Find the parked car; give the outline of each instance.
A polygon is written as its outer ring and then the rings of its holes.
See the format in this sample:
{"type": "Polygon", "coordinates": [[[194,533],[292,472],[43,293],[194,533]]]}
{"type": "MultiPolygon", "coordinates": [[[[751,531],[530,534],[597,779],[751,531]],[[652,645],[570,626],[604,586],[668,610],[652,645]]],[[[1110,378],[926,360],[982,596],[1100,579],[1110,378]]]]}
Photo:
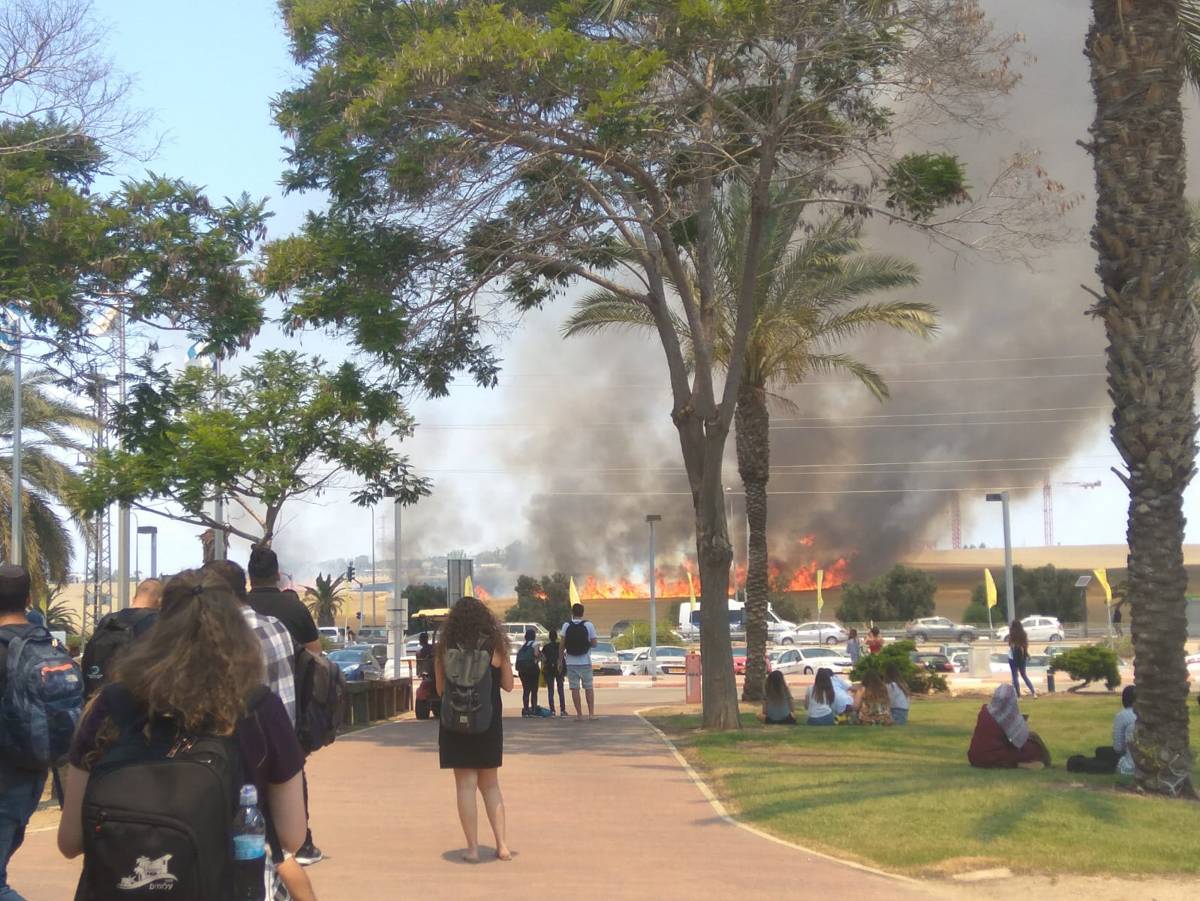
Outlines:
{"type": "Polygon", "coordinates": [[[358,630],[357,635],[358,641],[362,643],[386,643],[389,637],[387,628],[382,627],[364,627],[358,630]]]}
{"type": "Polygon", "coordinates": [[[372,651],[371,646],[353,646],[329,652],[329,659],[339,667],[348,682],[355,681],[370,681],[382,679],[384,675],[384,671],[372,651]]]}
{"type": "Polygon", "coordinates": [[[929,652],[912,652],[911,657],[913,663],[932,672],[951,673],[955,672],[954,666],[950,659],[944,654],[929,652]]]}
{"type": "MultiPolygon", "coordinates": [[[[659,646],[656,651],[657,669],[659,674],[681,673],[685,672],[688,650],[682,647],[672,646],[659,646]]],[[[631,664],[622,667],[622,675],[628,676],[635,675],[646,675],[650,673],[649,648],[639,648],[631,664]]]]}
{"type": "MultiPolygon", "coordinates": [[[[1038,615],[1032,615],[1020,620],[1030,641],[1061,642],[1064,637],[1063,629],[1058,619],[1054,617],[1038,615]]],[[[1006,626],[999,629],[996,634],[997,638],[1002,641],[1007,640],[1010,628],[1006,626]]]]}
{"type": "Polygon", "coordinates": [[[943,654],[953,659],[954,656],[961,653],[969,654],[971,646],[962,644],[945,644],[938,647],[938,652],[943,654]]]}
{"type": "Polygon", "coordinates": [[[637,655],[637,650],[623,650],[618,652],[618,656],[621,674],[626,675],[626,667],[632,667],[637,655]]]}
{"type": "Polygon", "coordinates": [[[780,644],[788,645],[795,644],[839,644],[848,640],[848,632],[839,624],[832,622],[821,622],[815,621],[801,624],[794,630],[783,635],[780,639],[780,644]]]}
{"type": "MultiPolygon", "coordinates": [[[[994,674],[1010,674],[1008,653],[996,653],[989,656],[989,669],[994,674]]],[[[1032,655],[1027,659],[1026,668],[1027,673],[1034,670],[1048,670],[1051,658],[1047,655],[1032,655]]]]}
{"type": "Polygon", "coordinates": [[[747,657],[747,648],[744,646],[735,646],[732,650],[734,671],[735,675],[745,675],[747,657]]]}
{"type": "Polygon", "coordinates": [[[335,626],[322,627],[318,627],[319,635],[321,639],[326,639],[336,646],[343,644],[345,640],[345,632],[343,628],[335,626]]]}
{"type": "Polygon", "coordinates": [[[782,650],[774,664],[774,668],[786,674],[799,673],[811,675],[824,666],[835,672],[846,672],[852,668],[853,664],[849,657],[833,648],[819,647],[795,647],[782,650]]]}
{"type": "Polygon", "coordinates": [[[518,623],[505,623],[504,626],[508,634],[510,643],[518,646],[523,643],[526,630],[532,627],[536,634],[536,640],[539,644],[549,639],[549,633],[546,627],[539,623],[531,622],[520,622],[518,623]]]}
{"type": "Polygon", "coordinates": [[[969,653],[961,651],[948,655],[955,668],[955,672],[962,673],[969,672],[970,668],[969,661],[970,657],[969,653]]]}
{"type": "Polygon", "coordinates": [[[621,674],[621,665],[616,649],[611,641],[598,641],[591,651],[591,656],[593,672],[597,674],[621,674]]]}
{"type": "Polygon", "coordinates": [[[955,640],[962,642],[970,642],[976,640],[979,636],[977,628],[973,626],[955,623],[947,617],[928,617],[914,620],[908,624],[905,629],[906,635],[918,643],[923,643],[932,639],[955,640]]]}
{"type": "Polygon", "coordinates": [[[1194,683],[1200,679],[1200,654],[1191,654],[1184,659],[1189,672],[1192,677],[1194,683]]]}
{"type": "MultiPolygon", "coordinates": [[[[697,606],[681,605],[676,630],[682,640],[698,640],[700,633],[700,610],[697,606]]],[[[727,603],[731,638],[745,638],[745,604],[735,599],[728,599],[727,603]]],[[[768,631],[768,640],[779,641],[796,628],[795,624],[779,617],[775,612],[772,606],[768,604],[766,615],[766,620],[768,631]]]]}

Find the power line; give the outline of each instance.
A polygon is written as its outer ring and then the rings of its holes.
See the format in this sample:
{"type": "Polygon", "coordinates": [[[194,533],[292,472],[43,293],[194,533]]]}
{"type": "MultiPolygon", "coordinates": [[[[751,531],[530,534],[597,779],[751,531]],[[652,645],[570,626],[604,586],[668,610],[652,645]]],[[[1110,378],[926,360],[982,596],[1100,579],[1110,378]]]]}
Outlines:
{"type": "MultiPolygon", "coordinates": [[[[872,489],[791,490],[770,492],[770,496],[831,495],[934,493],[960,492],[975,489],[968,487],[947,487],[872,489]]],[[[647,497],[669,496],[692,497],[691,492],[679,492],[647,491],[631,492],[609,491],[600,492],[574,491],[537,492],[534,496],[565,496],[598,497],[614,496],[647,497]]],[[[1040,483],[1033,485],[1001,486],[989,486],[992,491],[1016,491],[1037,489],[1042,487],[1040,483]]],[[[730,496],[745,496],[743,491],[729,491],[730,496]]]]}

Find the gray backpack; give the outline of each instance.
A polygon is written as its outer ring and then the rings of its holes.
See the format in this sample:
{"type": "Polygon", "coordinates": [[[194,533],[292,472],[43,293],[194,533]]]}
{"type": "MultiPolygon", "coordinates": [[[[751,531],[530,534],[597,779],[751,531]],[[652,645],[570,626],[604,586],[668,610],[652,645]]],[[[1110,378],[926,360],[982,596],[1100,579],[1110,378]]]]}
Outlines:
{"type": "Polygon", "coordinates": [[[481,734],[489,729],[493,716],[491,659],[493,655],[490,649],[479,648],[475,649],[447,648],[444,653],[443,664],[445,681],[441,704],[441,724],[447,731],[466,734],[481,734]]]}

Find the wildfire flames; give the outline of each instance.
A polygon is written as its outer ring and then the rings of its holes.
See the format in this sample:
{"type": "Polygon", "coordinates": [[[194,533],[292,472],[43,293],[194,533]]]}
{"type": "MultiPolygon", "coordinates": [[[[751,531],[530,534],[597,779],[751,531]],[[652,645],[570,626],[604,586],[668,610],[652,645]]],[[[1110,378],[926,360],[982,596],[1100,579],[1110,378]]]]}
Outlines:
{"type": "Polygon", "coordinates": [[[482,601],[488,601],[493,600],[493,595],[480,585],[476,584],[473,587],[475,597],[482,601]]]}
{"type": "MultiPolygon", "coordinates": [[[[815,591],[817,569],[824,569],[823,587],[829,589],[839,587],[847,581],[849,561],[843,557],[830,564],[823,565],[815,561],[793,568],[779,560],[769,561],[768,578],[772,589],[778,591],[815,591]]],[[[590,575],[578,589],[583,600],[610,599],[632,599],[649,597],[649,587],[647,583],[624,577],[610,581],[590,575]]],[[[662,598],[689,598],[688,573],[692,576],[695,593],[699,597],[701,588],[698,570],[691,560],[673,567],[655,569],[655,595],[662,598]]],[[[735,586],[739,588],[745,586],[746,566],[740,562],[735,568],[734,577],[735,586]]],[[[815,545],[815,536],[805,535],[797,541],[803,548],[815,545]]]]}

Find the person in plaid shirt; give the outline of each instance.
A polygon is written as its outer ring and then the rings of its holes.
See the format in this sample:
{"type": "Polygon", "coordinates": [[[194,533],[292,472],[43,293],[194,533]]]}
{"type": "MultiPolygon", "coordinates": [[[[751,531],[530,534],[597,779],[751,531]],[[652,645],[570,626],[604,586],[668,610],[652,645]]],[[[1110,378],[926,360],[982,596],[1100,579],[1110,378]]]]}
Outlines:
{"type": "Polygon", "coordinates": [[[265,683],[282,701],[294,726],[296,717],[296,696],[294,680],[293,662],[295,651],[291,636],[286,627],[276,618],[256,613],[248,604],[245,572],[239,564],[228,560],[220,560],[207,563],[204,568],[211,570],[228,583],[242,604],[242,613],[260,641],[266,668],[265,683]]]}

